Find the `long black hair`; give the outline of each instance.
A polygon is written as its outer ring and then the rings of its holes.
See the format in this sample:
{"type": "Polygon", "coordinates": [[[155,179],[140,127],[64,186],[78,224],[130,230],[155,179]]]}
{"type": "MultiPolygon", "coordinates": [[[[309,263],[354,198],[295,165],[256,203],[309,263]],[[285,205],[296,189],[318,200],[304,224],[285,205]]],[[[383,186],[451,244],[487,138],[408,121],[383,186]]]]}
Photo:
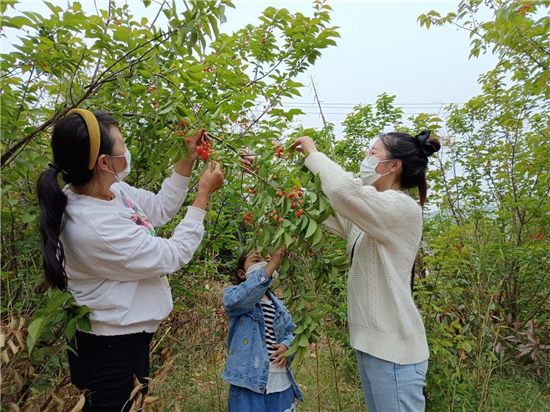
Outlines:
{"type": "Polygon", "coordinates": [[[427,195],[427,190],[426,173],[428,165],[428,157],[432,154],[440,150],[441,145],[438,139],[434,137],[429,137],[429,131],[426,131],[415,137],[405,133],[393,132],[382,135],[380,139],[384,145],[390,159],[398,159],[402,161],[402,171],[399,178],[402,188],[407,189],[418,187],[420,204],[424,206],[427,195]]]}
{"type": "MultiPolygon", "coordinates": [[[[47,170],[42,173],[37,182],[37,194],[40,205],[40,214],[39,223],[41,235],[41,245],[45,275],[46,279],[50,286],[66,291],[67,285],[67,276],[65,270],[65,257],[64,250],[60,237],[64,224],[63,216],[67,205],[68,199],[59,186],[58,174],[61,173],[65,182],[75,186],[82,186],[92,181],[94,170],[88,170],[90,142],[87,126],[83,118],[77,114],[70,114],[58,122],[54,128],[51,141],[51,145],[54,161],[47,170]]],[[[112,135],[112,128],[118,126],[112,115],[101,111],[93,112],[98,122],[100,131],[100,147],[98,156],[104,154],[111,155],[114,143],[112,135]]]]}

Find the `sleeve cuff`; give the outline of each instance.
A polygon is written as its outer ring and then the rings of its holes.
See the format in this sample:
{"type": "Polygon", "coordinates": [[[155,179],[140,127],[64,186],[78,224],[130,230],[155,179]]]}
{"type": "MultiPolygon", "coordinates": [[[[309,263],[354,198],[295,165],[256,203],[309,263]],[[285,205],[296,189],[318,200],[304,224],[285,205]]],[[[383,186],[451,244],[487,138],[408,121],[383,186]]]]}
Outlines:
{"type": "Polygon", "coordinates": [[[272,279],[272,278],[267,276],[266,271],[265,273],[265,268],[260,268],[262,269],[258,271],[254,274],[257,276],[259,284],[262,285],[266,285],[268,288],[271,283],[272,279]]]}
{"type": "Polygon", "coordinates": [[[171,185],[183,190],[187,190],[191,178],[186,176],[183,176],[179,174],[174,171],[172,175],[167,180],[171,185]]]}
{"type": "Polygon", "coordinates": [[[188,220],[193,221],[200,224],[203,224],[204,218],[206,214],[206,211],[202,209],[191,206],[189,206],[186,214],[184,220],[188,220]]]}
{"type": "Polygon", "coordinates": [[[326,168],[327,162],[330,162],[330,159],[324,154],[320,152],[313,152],[308,155],[305,161],[305,165],[312,173],[316,174],[322,170],[322,169],[326,168]]]}
{"type": "Polygon", "coordinates": [[[252,274],[247,280],[253,282],[258,285],[263,286],[269,287],[270,283],[271,285],[272,278],[268,277],[265,271],[265,268],[262,268],[258,270],[252,273],[252,274]]]}

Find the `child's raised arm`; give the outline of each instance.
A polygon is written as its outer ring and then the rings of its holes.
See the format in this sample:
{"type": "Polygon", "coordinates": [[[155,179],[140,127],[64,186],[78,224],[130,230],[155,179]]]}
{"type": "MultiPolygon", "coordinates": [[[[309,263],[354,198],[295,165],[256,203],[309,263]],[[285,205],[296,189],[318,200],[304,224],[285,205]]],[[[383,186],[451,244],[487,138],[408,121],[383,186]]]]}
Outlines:
{"type": "Polygon", "coordinates": [[[223,302],[224,308],[228,316],[232,317],[242,315],[252,310],[259,301],[265,294],[271,282],[273,273],[280,265],[287,248],[283,246],[273,254],[270,261],[261,269],[252,273],[245,281],[236,286],[225,289],[223,295],[223,302]]]}
{"type": "Polygon", "coordinates": [[[283,245],[280,249],[274,252],[269,262],[265,267],[265,271],[268,276],[270,277],[272,276],[274,271],[279,267],[286,252],[286,246],[283,245]]]}
{"type": "Polygon", "coordinates": [[[253,309],[258,302],[265,294],[271,282],[271,275],[268,276],[263,268],[256,272],[245,281],[238,285],[225,289],[223,293],[223,303],[225,311],[229,317],[233,317],[242,315],[253,309]]]}

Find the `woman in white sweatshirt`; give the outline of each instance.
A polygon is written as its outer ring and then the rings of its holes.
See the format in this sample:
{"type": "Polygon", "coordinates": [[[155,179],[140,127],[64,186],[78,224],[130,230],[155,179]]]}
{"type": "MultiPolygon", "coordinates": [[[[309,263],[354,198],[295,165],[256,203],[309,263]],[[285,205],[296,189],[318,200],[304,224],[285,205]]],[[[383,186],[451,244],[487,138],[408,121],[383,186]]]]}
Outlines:
{"type": "Polygon", "coordinates": [[[296,138],[295,148],[307,155],[305,165],[315,174],[319,173],[323,190],[338,215],[325,221],[327,229],[347,240],[351,263],[347,285],[348,295],[348,318],[351,346],[356,350],[360,375],[369,412],[404,411],[418,412],[426,409],[423,391],[428,363],[429,351],[423,322],[411,296],[411,272],[422,235],[422,209],[403,190],[418,187],[421,206],[425,203],[427,189],[426,176],[428,157],[440,149],[439,140],[430,137],[430,132],[426,131],[415,137],[404,133],[390,133],[380,136],[370,149],[360,167],[360,179],[354,177],[317,150],[311,137],[296,138]]]}
{"type": "Polygon", "coordinates": [[[196,147],[202,140],[210,141],[204,129],[199,130],[189,141],[187,159],[179,159],[172,176],[163,181],[161,190],[156,194],[130,186],[122,181],[130,171],[131,156],[112,116],[106,113],[75,109],[55,125],[51,142],[54,161],[38,180],[37,193],[41,208],[40,218],[41,242],[46,279],[52,287],[70,291],[79,305],[90,307],[91,333],[77,332],[73,346],[77,354],[68,351],[72,382],[79,388],[89,390],[85,411],[115,411],[128,410],[132,403],[125,404],[133,388],[133,374],[144,383],[149,373],[149,345],[153,334],[172,309],[172,296],[166,275],[176,271],[189,262],[202,239],[206,204],[211,194],[223,185],[223,175],[219,164],[209,165],[200,178],[197,196],[170,238],[156,237],[155,227],[165,225],[179,211],[186,196],[192,168],[198,156],[196,147]],[[59,173],[67,184],[62,190],[58,183],[59,173]]]}

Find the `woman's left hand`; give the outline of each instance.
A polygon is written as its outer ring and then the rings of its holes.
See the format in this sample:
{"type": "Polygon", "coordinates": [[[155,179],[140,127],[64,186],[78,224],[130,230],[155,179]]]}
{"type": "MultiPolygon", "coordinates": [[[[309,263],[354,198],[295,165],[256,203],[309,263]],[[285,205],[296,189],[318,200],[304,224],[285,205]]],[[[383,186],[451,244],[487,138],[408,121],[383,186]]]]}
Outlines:
{"type": "Polygon", "coordinates": [[[206,131],[207,129],[201,128],[191,137],[190,137],[188,143],[187,141],[187,146],[188,150],[187,159],[194,162],[199,157],[199,153],[197,152],[196,147],[201,145],[203,141],[207,143],[211,143],[211,140],[206,131]]]}
{"type": "Polygon", "coordinates": [[[316,152],[318,151],[313,140],[312,141],[311,137],[306,136],[302,136],[302,137],[297,138],[294,143],[294,149],[306,155],[309,153],[316,152]]]}
{"type": "Polygon", "coordinates": [[[278,367],[284,367],[288,361],[289,357],[280,356],[288,350],[287,346],[283,344],[273,344],[272,346],[276,349],[278,349],[270,356],[271,362],[272,363],[274,364],[278,367]]]}

